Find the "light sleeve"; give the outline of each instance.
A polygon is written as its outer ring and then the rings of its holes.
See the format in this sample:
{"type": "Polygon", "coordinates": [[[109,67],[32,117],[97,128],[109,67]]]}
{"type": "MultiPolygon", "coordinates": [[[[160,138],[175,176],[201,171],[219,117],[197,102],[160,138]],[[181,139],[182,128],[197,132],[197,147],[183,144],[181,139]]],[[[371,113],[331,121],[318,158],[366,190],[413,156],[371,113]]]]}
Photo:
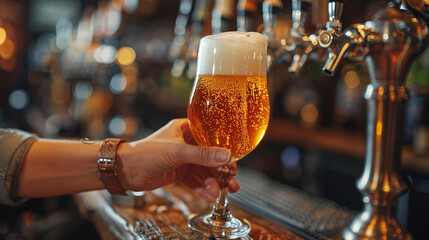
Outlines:
{"type": "Polygon", "coordinates": [[[0,128],[0,204],[16,206],[27,200],[23,198],[16,198],[17,185],[22,164],[22,163],[25,158],[29,148],[37,139],[35,135],[22,131],[14,129],[4,129],[0,128]]]}

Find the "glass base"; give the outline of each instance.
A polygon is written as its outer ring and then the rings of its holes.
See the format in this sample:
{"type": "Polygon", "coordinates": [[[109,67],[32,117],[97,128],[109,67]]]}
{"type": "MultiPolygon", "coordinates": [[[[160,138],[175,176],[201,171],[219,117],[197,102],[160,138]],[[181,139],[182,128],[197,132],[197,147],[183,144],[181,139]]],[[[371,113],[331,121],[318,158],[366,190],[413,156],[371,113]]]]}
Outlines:
{"type": "Polygon", "coordinates": [[[223,221],[213,220],[211,214],[203,214],[195,217],[191,219],[188,225],[191,229],[205,236],[210,237],[220,238],[227,239],[234,239],[243,237],[247,236],[251,229],[250,223],[245,219],[241,221],[235,217],[231,216],[229,220],[223,221]]]}

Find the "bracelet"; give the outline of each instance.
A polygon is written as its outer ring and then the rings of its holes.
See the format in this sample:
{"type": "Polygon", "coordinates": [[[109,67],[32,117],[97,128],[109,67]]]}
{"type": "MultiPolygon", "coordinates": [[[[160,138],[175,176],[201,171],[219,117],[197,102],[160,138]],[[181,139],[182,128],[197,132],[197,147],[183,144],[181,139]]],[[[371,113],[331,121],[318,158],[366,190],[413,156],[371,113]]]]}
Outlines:
{"type": "Polygon", "coordinates": [[[118,177],[117,162],[116,155],[117,149],[120,143],[125,141],[124,139],[112,138],[106,138],[101,142],[97,164],[98,172],[100,179],[103,183],[108,191],[112,194],[126,195],[125,191],[121,185],[118,177]]]}

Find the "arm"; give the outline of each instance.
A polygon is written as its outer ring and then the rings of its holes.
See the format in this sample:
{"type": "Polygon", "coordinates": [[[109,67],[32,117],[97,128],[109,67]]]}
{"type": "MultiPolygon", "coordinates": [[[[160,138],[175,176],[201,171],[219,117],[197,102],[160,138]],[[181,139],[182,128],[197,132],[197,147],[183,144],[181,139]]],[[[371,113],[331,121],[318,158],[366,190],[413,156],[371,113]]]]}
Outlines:
{"type": "MultiPolygon", "coordinates": [[[[196,191],[207,200],[214,202],[219,193],[219,187],[216,178],[216,168],[227,164],[230,159],[230,152],[223,148],[213,148],[196,146],[188,143],[193,143],[187,119],[172,120],[171,122],[147,138],[137,141],[120,144],[117,152],[119,181],[124,189],[140,191],[154,189],[179,180],[196,191]]],[[[69,141],[47,140],[42,139],[34,143],[29,150],[23,163],[18,186],[18,197],[42,197],[75,193],[84,191],[104,189],[104,185],[98,177],[97,166],[97,160],[100,143],[90,144],[85,144],[79,141],[69,141]]],[[[239,185],[233,177],[229,185],[229,190],[233,192],[238,191],[239,185]]],[[[236,175],[236,168],[232,168],[231,175],[236,175]]]]}
{"type": "Polygon", "coordinates": [[[68,194],[86,191],[103,189],[105,185],[98,179],[97,164],[98,154],[100,143],[90,144],[85,144],[79,141],[65,141],[40,139],[31,146],[22,165],[17,194],[20,197],[44,197],[58,195],[68,194]]]}

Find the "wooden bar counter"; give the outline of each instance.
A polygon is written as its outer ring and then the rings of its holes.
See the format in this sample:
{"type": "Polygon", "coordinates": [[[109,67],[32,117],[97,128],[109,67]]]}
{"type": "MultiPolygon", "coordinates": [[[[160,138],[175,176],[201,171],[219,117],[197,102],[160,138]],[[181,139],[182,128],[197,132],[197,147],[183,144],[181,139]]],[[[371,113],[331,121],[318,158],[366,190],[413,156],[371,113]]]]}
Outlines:
{"type": "MultiPolygon", "coordinates": [[[[201,198],[195,192],[180,184],[174,184],[149,192],[132,192],[127,196],[112,196],[106,191],[95,191],[78,194],[73,197],[82,215],[93,221],[102,239],[164,239],[169,240],[178,239],[216,239],[201,236],[189,229],[187,225],[188,220],[196,214],[205,213],[211,211],[212,205],[201,198]]],[[[248,170],[240,169],[242,188],[237,194],[230,194],[230,210],[234,216],[247,219],[251,223],[252,229],[249,235],[242,239],[251,240],[325,239],[338,239],[342,229],[349,221],[353,215],[346,209],[326,200],[313,198],[298,190],[270,180],[262,175],[248,170]],[[268,191],[272,193],[265,197],[262,191],[268,191]],[[245,178],[250,178],[255,182],[247,182],[245,178]],[[275,205],[276,201],[280,201],[279,205],[275,205]],[[280,211],[276,211],[276,207],[280,207],[280,211]]]]}

